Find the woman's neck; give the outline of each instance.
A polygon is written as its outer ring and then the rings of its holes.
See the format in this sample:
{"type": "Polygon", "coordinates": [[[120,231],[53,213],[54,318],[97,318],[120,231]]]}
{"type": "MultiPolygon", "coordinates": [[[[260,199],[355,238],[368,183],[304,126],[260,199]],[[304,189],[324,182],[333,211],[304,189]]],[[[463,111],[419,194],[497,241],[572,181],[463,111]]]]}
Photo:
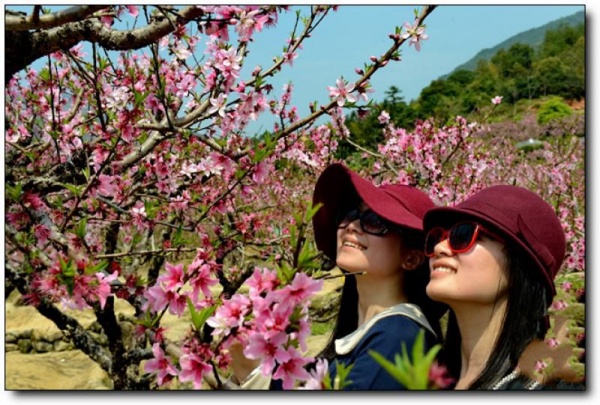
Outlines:
{"type": "Polygon", "coordinates": [[[406,303],[408,300],[404,292],[401,277],[387,278],[377,278],[367,275],[357,277],[357,289],[359,298],[358,303],[358,324],[360,325],[367,321],[377,314],[384,310],[400,303],[406,303]]]}
{"type": "Polygon", "coordinates": [[[459,307],[453,306],[461,336],[461,371],[455,389],[467,389],[485,368],[495,348],[496,342],[501,331],[507,302],[503,301],[487,306],[475,306],[471,304],[465,305],[459,307]]]}

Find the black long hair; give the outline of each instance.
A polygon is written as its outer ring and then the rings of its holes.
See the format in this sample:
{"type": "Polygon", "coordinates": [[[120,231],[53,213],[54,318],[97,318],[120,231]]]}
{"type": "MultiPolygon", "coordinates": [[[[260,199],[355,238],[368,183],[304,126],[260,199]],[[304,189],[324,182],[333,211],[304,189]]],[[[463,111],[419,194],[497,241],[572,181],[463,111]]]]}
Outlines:
{"type": "MultiPolygon", "coordinates": [[[[505,269],[508,281],[507,285],[508,297],[507,306],[501,329],[485,367],[468,389],[473,390],[481,390],[490,389],[501,378],[514,370],[518,363],[520,357],[527,346],[533,339],[543,339],[548,329],[547,318],[547,289],[533,260],[519,247],[513,244],[508,244],[504,249],[507,259],[505,269]]],[[[450,311],[444,345],[448,371],[457,381],[460,374],[461,364],[461,336],[454,313],[450,311]]]]}

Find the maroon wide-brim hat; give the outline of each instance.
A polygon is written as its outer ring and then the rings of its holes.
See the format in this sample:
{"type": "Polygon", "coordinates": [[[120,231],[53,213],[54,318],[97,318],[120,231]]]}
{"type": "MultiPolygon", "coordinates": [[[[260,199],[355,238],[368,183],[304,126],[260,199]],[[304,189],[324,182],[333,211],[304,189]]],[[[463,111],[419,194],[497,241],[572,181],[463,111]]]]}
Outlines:
{"type": "Polygon", "coordinates": [[[435,206],[427,194],[412,186],[395,184],[377,186],[341,164],[337,163],[328,166],[318,178],[313,195],[313,206],[319,203],[323,204],[312,219],[313,223],[315,239],[318,249],[325,253],[335,263],[337,250],[337,225],[336,220],[341,211],[353,208],[362,200],[370,209],[386,220],[400,227],[422,232],[422,221],[427,210],[435,206]]]}
{"type": "Polygon", "coordinates": [[[554,210],[545,200],[535,193],[525,188],[511,185],[497,185],[483,189],[461,203],[453,207],[436,207],[427,212],[424,219],[424,230],[427,231],[436,226],[448,227],[454,223],[464,220],[474,220],[520,246],[535,262],[543,279],[552,295],[547,298],[549,305],[556,293],[554,279],[562,264],[565,257],[566,247],[566,239],[561,223],[554,210]]]}

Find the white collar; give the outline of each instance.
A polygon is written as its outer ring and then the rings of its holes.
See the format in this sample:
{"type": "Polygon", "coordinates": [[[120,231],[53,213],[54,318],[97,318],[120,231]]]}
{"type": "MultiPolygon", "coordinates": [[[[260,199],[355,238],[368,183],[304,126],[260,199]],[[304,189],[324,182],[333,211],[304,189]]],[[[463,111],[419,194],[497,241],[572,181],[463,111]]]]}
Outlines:
{"type": "Polygon", "coordinates": [[[426,318],[418,305],[407,303],[401,303],[386,309],[377,314],[357,328],[355,331],[344,337],[335,340],[335,347],[337,355],[343,355],[351,352],[358,343],[377,321],[385,317],[395,315],[402,315],[412,319],[435,334],[426,318]]]}

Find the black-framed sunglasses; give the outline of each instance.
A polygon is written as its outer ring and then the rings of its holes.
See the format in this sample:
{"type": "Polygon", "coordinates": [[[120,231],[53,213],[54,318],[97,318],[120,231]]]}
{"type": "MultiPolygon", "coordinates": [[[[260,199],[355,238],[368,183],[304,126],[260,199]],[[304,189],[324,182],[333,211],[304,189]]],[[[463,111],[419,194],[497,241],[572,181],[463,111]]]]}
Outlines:
{"type": "Polygon", "coordinates": [[[431,229],[426,233],[424,253],[428,257],[433,257],[435,254],[434,250],[436,245],[442,241],[447,239],[450,250],[454,253],[463,253],[470,250],[478,239],[480,233],[484,233],[502,242],[502,238],[486,229],[481,225],[475,222],[460,222],[455,224],[447,230],[439,226],[431,229]]]}
{"type": "Polygon", "coordinates": [[[362,211],[356,208],[339,215],[337,222],[339,228],[345,228],[352,222],[359,220],[360,226],[363,231],[369,234],[377,236],[382,236],[389,232],[392,229],[396,230],[398,229],[370,209],[362,211]]]}

